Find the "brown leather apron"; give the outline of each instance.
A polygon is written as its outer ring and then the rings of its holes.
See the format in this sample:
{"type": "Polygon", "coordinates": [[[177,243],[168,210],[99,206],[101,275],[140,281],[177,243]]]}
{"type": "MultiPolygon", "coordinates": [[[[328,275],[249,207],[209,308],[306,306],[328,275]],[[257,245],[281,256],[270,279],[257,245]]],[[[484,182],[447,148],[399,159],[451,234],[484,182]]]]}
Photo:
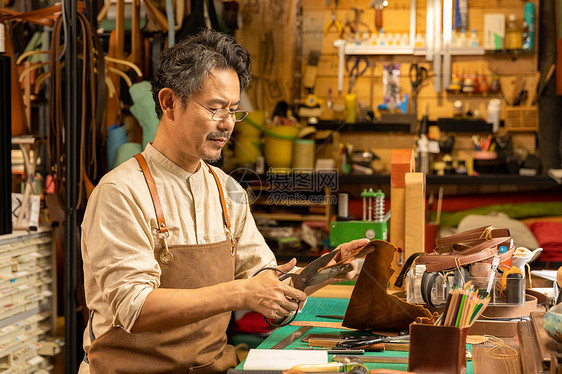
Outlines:
{"type": "MultiPolygon", "coordinates": [[[[131,334],[118,327],[113,327],[93,341],[88,351],[89,369],[92,373],[222,373],[235,366],[237,362],[234,348],[227,344],[226,330],[230,320],[231,312],[225,312],[200,321],[177,328],[159,331],[151,331],[131,334]]],[[[156,212],[160,236],[164,245],[155,251],[155,256],[161,267],[161,288],[193,289],[230,281],[234,279],[235,263],[235,243],[231,235],[227,211],[221,184],[215,172],[211,169],[219,191],[227,240],[221,242],[202,245],[178,245],[168,246],[166,240],[168,233],[154,182],[143,156],[139,154],[135,156],[141,166],[151,193],[156,212]]]]}

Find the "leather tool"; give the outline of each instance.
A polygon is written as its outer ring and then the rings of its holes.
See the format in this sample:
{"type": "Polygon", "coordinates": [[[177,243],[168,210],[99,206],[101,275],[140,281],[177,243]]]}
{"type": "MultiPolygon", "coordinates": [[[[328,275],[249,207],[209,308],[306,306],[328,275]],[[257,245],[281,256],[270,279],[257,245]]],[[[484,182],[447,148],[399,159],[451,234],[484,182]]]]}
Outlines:
{"type": "MultiPolygon", "coordinates": [[[[363,363],[386,363],[407,364],[408,362],[408,357],[384,356],[365,356],[360,359],[363,363]]],[[[354,357],[342,356],[337,355],[332,357],[332,361],[341,362],[352,360],[358,360],[354,357]]]]}
{"type": "Polygon", "coordinates": [[[302,336],[312,328],[312,326],[303,326],[298,329],[294,332],[283,339],[272,347],[271,349],[283,349],[298,339],[302,336]]]}
{"type": "MultiPolygon", "coordinates": [[[[309,264],[299,273],[288,273],[273,267],[265,267],[258,271],[254,276],[266,270],[272,270],[281,273],[280,280],[291,278],[293,287],[306,293],[308,287],[320,284],[326,282],[335,277],[346,273],[352,270],[353,266],[345,262],[351,259],[364,256],[374,250],[373,246],[366,245],[351,252],[347,257],[336,263],[328,266],[328,265],[340,251],[340,249],[336,249],[329,253],[320,257],[309,264]]],[[[274,327],[279,327],[284,326],[292,322],[298,313],[298,309],[292,316],[279,324],[270,322],[266,317],[267,323],[274,327]]]]}

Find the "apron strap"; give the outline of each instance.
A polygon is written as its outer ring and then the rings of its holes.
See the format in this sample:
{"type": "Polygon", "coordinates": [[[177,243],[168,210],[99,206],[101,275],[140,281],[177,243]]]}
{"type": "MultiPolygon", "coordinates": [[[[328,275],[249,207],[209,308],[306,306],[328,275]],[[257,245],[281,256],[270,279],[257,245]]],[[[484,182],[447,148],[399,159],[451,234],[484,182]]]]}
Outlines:
{"type": "MultiPolygon", "coordinates": [[[[139,153],[134,156],[141,167],[151,195],[157,218],[159,232],[165,246],[165,252],[161,254],[161,259],[163,263],[167,263],[171,261],[173,257],[169,251],[166,240],[169,234],[164,218],[163,211],[155,184],[152,176],[145,159],[141,153],[139,153]]],[[[229,219],[222,186],[218,177],[214,170],[207,164],[214,178],[218,188],[219,193],[225,231],[228,238],[232,243],[232,252],[234,255],[235,244],[235,240],[232,235],[231,230],[231,225],[229,219]]]]}
{"type": "Polygon", "coordinates": [[[164,216],[158,193],[152,176],[145,159],[141,153],[139,153],[134,156],[138,162],[142,170],[147,184],[151,195],[156,214],[158,225],[158,230],[162,236],[166,237],[169,235],[164,216]]]}
{"type": "Polygon", "coordinates": [[[207,164],[215,180],[219,191],[221,207],[222,207],[223,218],[223,222],[228,231],[229,229],[230,231],[231,225],[229,219],[225,201],[223,190],[222,186],[218,177],[216,173],[212,168],[211,166],[207,164]]]}

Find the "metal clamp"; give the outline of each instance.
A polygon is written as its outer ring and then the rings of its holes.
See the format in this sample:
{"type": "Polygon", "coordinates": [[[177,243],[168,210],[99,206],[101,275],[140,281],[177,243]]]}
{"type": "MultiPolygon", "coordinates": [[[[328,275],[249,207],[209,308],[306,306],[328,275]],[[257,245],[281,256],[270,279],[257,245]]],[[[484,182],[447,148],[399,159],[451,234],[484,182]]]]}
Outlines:
{"type": "Polygon", "coordinates": [[[169,232],[166,231],[165,233],[161,233],[160,235],[160,239],[161,239],[164,245],[165,251],[160,254],[160,260],[163,264],[167,264],[171,262],[173,259],[173,255],[169,250],[168,245],[166,240],[169,236],[169,232]]]}

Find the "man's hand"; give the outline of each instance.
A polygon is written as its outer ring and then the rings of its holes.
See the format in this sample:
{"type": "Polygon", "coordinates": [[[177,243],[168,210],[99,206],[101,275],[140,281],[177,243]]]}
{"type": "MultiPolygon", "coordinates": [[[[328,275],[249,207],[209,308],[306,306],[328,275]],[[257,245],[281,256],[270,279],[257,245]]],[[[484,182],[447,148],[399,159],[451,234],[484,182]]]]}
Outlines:
{"type": "MultiPolygon", "coordinates": [[[[298,306],[297,301],[305,301],[308,296],[304,293],[279,280],[281,273],[271,270],[266,270],[247,280],[246,289],[244,295],[246,308],[260,313],[266,317],[276,319],[287,316],[296,310],[298,306]]],[[[287,272],[293,269],[296,264],[296,259],[292,259],[291,261],[283,265],[278,266],[277,269],[287,272]]]]}
{"type": "MultiPolygon", "coordinates": [[[[327,266],[333,265],[349,257],[353,251],[369,243],[370,239],[363,238],[344,243],[337,247],[336,250],[339,249],[339,253],[329,262],[327,266]]],[[[342,276],[335,279],[336,280],[349,280],[354,278],[357,273],[357,269],[358,265],[355,258],[350,258],[343,263],[350,263],[353,267],[353,269],[342,276]]]]}
{"type": "Polygon", "coordinates": [[[348,259],[342,263],[348,263],[352,265],[352,269],[344,274],[333,278],[325,282],[305,288],[306,295],[310,295],[324,287],[335,282],[353,279],[357,273],[358,264],[355,258],[348,258],[353,251],[369,243],[369,239],[364,238],[355,240],[339,245],[335,250],[340,250],[326,266],[334,265],[339,262],[345,259],[348,259]]]}

